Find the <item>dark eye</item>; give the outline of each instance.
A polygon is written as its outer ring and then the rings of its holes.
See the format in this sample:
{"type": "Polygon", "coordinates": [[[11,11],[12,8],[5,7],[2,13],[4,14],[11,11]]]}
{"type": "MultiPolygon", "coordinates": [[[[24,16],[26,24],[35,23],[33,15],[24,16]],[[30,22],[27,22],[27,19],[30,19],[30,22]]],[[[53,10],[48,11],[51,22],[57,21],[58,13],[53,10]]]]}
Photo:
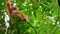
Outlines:
{"type": "Polygon", "coordinates": [[[16,10],[16,8],[13,8],[13,10],[16,10]]]}
{"type": "Polygon", "coordinates": [[[16,8],[12,8],[13,11],[17,11],[17,9],[16,8]]]}
{"type": "Polygon", "coordinates": [[[13,4],[10,5],[13,6],[13,4]]]}

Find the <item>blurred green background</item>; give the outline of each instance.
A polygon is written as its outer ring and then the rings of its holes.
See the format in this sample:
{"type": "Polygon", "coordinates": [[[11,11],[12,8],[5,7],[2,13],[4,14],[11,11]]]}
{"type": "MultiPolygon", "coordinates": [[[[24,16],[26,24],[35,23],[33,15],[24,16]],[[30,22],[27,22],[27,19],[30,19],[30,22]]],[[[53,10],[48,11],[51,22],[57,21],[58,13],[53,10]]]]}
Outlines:
{"type": "MultiPolygon", "coordinates": [[[[58,14],[58,2],[57,4],[58,0],[11,0],[11,2],[15,3],[18,8],[19,8],[19,12],[26,14],[29,18],[29,23],[33,25],[36,30],[37,30],[38,34],[60,34],[60,22],[58,18],[59,17],[58,14]]],[[[15,17],[13,23],[14,21],[14,23],[12,26],[10,22],[10,26],[8,30],[8,34],[12,34],[11,33],[14,34],[35,34],[35,30],[34,32],[33,28],[30,27],[28,23],[27,25],[24,21],[19,21],[18,23],[18,17],[15,17]],[[12,32],[13,32],[14,33],[12,33],[12,32]]],[[[5,5],[7,0],[0,0],[0,34],[5,34],[6,31],[3,29],[5,28],[4,17],[5,17],[4,12],[7,12],[5,5]]]]}

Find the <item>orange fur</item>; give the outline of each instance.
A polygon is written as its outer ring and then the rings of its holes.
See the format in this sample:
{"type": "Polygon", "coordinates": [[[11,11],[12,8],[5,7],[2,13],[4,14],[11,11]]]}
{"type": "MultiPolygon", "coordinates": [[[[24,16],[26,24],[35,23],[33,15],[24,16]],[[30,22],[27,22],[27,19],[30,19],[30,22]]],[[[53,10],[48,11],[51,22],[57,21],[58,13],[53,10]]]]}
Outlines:
{"type": "Polygon", "coordinates": [[[11,14],[14,18],[14,16],[18,16],[20,20],[26,20],[24,21],[28,22],[28,16],[24,14],[18,12],[18,8],[15,6],[13,6],[13,3],[8,1],[7,0],[6,7],[8,11],[9,17],[11,14]]]}

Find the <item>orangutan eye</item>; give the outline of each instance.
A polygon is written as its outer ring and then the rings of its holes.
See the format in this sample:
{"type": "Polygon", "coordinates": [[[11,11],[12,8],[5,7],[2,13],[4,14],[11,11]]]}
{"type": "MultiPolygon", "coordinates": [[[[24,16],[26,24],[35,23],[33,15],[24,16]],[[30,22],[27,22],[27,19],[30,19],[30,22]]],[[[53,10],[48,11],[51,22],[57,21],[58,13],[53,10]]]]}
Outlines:
{"type": "Polygon", "coordinates": [[[16,10],[16,8],[13,8],[13,10],[16,10]]]}
{"type": "Polygon", "coordinates": [[[13,3],[10,5],[13,6],[13,3]]]}

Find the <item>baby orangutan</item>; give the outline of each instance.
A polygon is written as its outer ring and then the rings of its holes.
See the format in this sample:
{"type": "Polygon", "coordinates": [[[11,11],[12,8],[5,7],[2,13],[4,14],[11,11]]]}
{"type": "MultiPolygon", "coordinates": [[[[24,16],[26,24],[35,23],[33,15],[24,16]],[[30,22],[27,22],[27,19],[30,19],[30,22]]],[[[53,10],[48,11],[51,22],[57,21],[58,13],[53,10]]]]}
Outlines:
{"type": "Polygon", "coordinates": [[[14,6],[12,2],[7,1],[6,6],[6,7],[8,11],[9,17],[10,15],[14,17],[14,16],[18,16],[19,18],[19,20],[25,20],[23,21],[28,22],[28,16],[24,14],[18,12],[18,8],[15,6],[14,6]]]}

